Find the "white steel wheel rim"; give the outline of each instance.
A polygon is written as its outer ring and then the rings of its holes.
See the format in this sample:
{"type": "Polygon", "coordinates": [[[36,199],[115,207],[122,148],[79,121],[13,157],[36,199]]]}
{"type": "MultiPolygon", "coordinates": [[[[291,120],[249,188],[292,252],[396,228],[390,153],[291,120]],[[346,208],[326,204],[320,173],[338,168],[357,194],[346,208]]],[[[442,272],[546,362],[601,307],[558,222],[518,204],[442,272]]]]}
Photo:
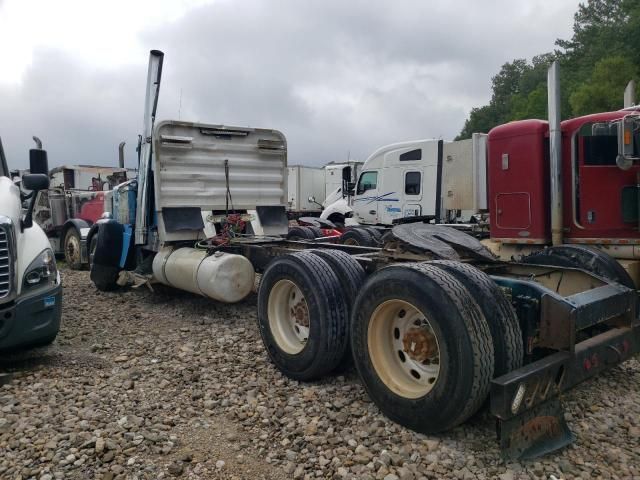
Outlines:
{"type": "Polygon", "coordinates": [[[368,331],[368,349],[371,361],[377,374],[384,384],[397,395],[407,398],[415,399],[428,394],[436,385],[440,369],[440,352],[437,337],[426,316],[415,306],[403,300],[388,300],[379,305],[371,315],[368,331]]]}
{"type": "Polygon", "coordinates": [[[72,262],[79,263],[80,259],[80,245],[76,235],[72,235],[67,238],[65,249],[66,249],[67,256],[72,262]]]}
{"type": "Polygon", "coordinates": [[[275,341],[279,348],[288,354],[294,355],[300,353],[304,348],[308,340],[310,328],[310,319],[309,310],[306,300],[299,287],[293,282],[285,278],[275,283],[269,294],[268,303],[268,317],[270,330],[275,341]]]}

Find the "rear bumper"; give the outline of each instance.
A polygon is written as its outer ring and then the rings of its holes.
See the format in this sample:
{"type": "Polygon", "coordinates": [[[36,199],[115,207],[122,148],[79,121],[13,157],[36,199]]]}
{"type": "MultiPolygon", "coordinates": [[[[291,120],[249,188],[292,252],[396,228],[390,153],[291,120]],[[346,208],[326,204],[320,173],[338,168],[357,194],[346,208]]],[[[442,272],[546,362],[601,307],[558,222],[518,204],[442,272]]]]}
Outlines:
{"type": "Polygon", "coordinates": [[[508,458],[532,458],[565,446],[574,439],[565,421],[559,395],[581,382],[625,361],[640,352],[640,328],[637,315],[638,293],[612,281],[566,297],[530,280],[493,276],[498,284],[508,286],[520,301],[518,305],[528,331],[525,335],[525,343],[531,356],[538,359],[520,368],[494,379],[491,386],[491,412],[497,419],[499,441],[504,456],[508,458]]]}
{"type": "Polygon", "coordinates": [[[503,455],[507,458],[533,458],[565,446],[574,439],[566,424],[558,396],[562,392],[571,388],[577,384],[625,361],[640,352],[640,326],[634,325],[615,328],[575,344],[575,351],[559,351],[493,380],[491,388],[491,413],[497,417],[498,436],[503,455]]]}
{"type": "Polygon", "coordinates": [[[491,412],[500,419],[507,420],[517,416],[524,411],[538,405],[581,382],[625,361],[640,352],[640,326],[615,328],[576,344],[574,353],[563,351],[557,352],[493,380],[491,390],[491,412]]]}
{"type": "Polygon", "coordinates": [[[62,287],[59,282],[55,287],[37,293],[33,295],[20,297],[10,304],[0,305],[0,350],[4,350],[33,345],[49,340],[57,334],[61,325],[62,287]]]}

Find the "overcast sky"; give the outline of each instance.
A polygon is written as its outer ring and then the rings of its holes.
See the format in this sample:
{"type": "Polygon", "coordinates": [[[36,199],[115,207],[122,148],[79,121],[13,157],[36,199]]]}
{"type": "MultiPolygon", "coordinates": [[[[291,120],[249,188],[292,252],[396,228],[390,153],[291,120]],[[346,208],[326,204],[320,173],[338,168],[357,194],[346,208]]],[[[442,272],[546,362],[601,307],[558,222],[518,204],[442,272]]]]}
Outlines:
{"type": "Polygon", "coordinates": [[[0,131],[10,168],[27,168],[32,134],[40,137],[49,153],[50,165],[77,164],[116,165],[118,142],[126,140],[127,166],[136,166],[135,143],[141,129],[148,51],[155,48],[165,52],[158,118],[280,129],[288,139],[290,164],[321,165],[350,157],[363,160],[378,146],[399,141],[423,138],[451,139],[459,132],[471,108],[488,102],[491,78],[504,62],[553,50],[555,38],[570,38],[577,0],[478,1],[266,0],[0,0],[0,131]]]}

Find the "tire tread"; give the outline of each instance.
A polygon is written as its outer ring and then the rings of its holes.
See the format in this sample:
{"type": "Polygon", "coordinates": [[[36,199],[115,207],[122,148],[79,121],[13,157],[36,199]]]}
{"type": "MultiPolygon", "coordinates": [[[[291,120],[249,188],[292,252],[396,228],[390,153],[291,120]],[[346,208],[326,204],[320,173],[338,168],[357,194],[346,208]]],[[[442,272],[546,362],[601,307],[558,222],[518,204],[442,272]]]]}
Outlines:
{"type": "Polygon", "coordinates": [[[521,329],[515,312],[512,306],[500,289],[487,274],[469,264],[450,260],[435,260],[427,263],[442,269],[455,276],[464,284],[468,282],[467,289],[476,300],[483,311],[491,332],[495,355],[494,374],[497,377],[521,367],[524,359],[524,349],[521,329]],[[463,281],[460,276],[466,277],[463,281]]]}

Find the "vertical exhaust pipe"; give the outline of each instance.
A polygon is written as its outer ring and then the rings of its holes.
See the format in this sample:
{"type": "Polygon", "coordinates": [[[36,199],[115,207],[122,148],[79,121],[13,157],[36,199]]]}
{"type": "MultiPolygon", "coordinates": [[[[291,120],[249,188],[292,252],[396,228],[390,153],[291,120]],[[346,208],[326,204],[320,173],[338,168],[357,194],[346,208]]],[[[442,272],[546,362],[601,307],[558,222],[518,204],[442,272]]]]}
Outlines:
{"type": "Polygon", "coordinates": [[[119,168],[124,168],[125,164],[124,157],[124,149],[126,142],[122,141],[119,145],[118,149],[119,155],[119,168]]]}
{"type": "Polygon", "coordinates": [[[631,80],[627,85],[624,92],[624,108],[628,108],[633,107],[636,103],[636,90],[635,81],[631,80]]]}
{"type": "Polygon", "coordinates": [[[548,86],[548,108],[549,124],[550,146],[550,204],[552,245],[562,245],[563,237],[562,198],[562,149],[560,103],[560,91],[559,68],[558,62],[554,61],[549,68],[547,80],[548,86]]]}
{"type": "Polygon", "coordinates": [[[148,210],[149,202],[149,175],[152,159],[152,134],[155,119],[162,73],[162,68],[164,53],[158,50],[150,50],[143,123],[143,132],[141,140],[140,153],[138,169],[138,187],[135,236],[135,245],[142,245],[147,243],[147,226],[150,215],[148,210]]]}

